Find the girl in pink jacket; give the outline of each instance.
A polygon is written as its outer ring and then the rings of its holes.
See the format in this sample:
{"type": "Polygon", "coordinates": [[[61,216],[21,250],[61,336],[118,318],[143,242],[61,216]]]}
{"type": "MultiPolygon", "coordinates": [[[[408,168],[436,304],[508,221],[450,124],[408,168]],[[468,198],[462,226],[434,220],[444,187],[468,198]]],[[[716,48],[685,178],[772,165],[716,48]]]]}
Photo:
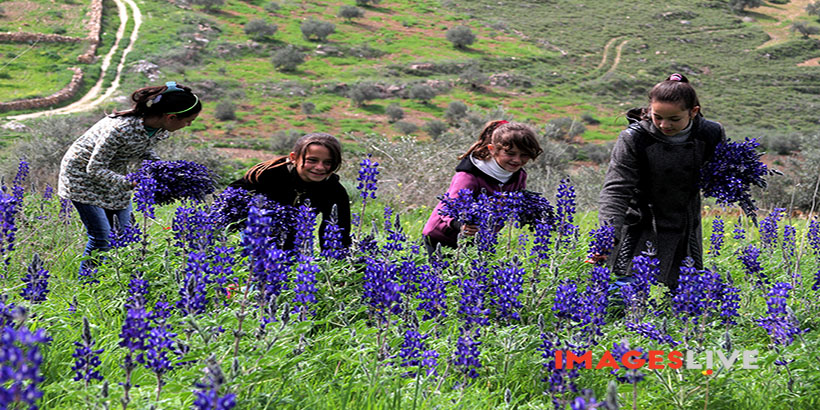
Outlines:
{"type": "MultiPolygon", "coordinates": [[[[460,190],[469,189],[477,196],[483,188],[488,194],[499,191],[513,191],[525,189],[527,173],[522,169],[527,162],[541,154],[542,150],[533,129],[525,124],[498,120],[487,123],[476,142],[461,156],[447,193],[450,198],[457,197],[460,190]]],[[[442,205],[441,201],[434,209],[423,230],[424,244],[431,255],[438,245],[456,248],[459,231],[468,236],[474,236],[479,228],[474,225],[463,225],[450,217],[439,215],[442,205]]]]}

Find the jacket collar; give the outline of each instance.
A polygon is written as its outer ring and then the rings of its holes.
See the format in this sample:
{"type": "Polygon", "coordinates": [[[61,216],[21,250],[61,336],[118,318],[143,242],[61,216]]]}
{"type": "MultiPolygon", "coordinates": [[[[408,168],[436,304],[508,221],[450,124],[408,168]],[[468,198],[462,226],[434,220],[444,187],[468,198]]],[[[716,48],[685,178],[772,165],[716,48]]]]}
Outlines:
{"type": "MultiPolygon", "coordinates": [[[[456,167],[456,172],[466,172],[498,185],[502,185],[501,181],[500,181],[495,178],[490,176],[479,169],[474,165],[468,156],[465,156],[456,167]]],[[[508,181],[503,185],[514,183],[520,180],[523,169],[520,169],[512,174],[508,181]]]]}

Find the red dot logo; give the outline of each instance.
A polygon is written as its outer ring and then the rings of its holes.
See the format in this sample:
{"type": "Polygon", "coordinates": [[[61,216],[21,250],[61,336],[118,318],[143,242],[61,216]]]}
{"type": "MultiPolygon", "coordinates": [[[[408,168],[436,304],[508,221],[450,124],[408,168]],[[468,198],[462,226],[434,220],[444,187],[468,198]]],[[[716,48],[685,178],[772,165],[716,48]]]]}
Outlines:
{"type": "Polygon", "coordinates": [[[713,371],[712,369],[709,369],[702,371],[702,374],[706,376],[711,375],[712,375],[713,371]]]}

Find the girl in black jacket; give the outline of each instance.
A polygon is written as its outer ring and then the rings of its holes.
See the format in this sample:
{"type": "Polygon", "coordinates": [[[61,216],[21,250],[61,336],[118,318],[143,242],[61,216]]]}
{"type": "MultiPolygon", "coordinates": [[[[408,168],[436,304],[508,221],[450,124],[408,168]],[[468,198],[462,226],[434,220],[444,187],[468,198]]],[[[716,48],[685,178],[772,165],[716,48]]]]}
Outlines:
{"type": "MultiPolygon", "coordinates": [[[[241,179],[233,182],[230,186],[244,189],[256,194],[262,194],[268,199],[283,205],[298,207],[309,200],[312,207],[322,214],[322,220],[319,233],[322,233],[330,220],[333,207],[337,208],[337,224],[342,230],[342,242],[345,248],[350,246],[350,226],[351,222],[349,197],[345,189],[339,182],[339,177],[336,173],[341,164],[341,145],[335,137],[324,133],[312,133],[299,138],[288,156],[277,157],[256,165],[247,171],[241,179]]],[[[293,249],[293,236],[291,231],[286,237],[284,249],[293,249]]]]}
{"type": "Polygon", "coordinates": [[[658,280],[673,289],[677,287],[680,265],[687,256],[693,258],[696,267],[702,269],[701,203],[698,183],[701,166],[713,156],[716,146],[725,139],[724,128],[718,123],[704,119],[700,112],[700,105],[695,91],[683,74],[673,74],[664,81],[655,85],[649,93],[650,107],[630,110],[627,114],[630,124],[620,135],[613,149],[603,188],[599,198],[599,223],[613,225],[618,243],[609,261],[615,276],[624,280],[629,273],[632,258],[646,249],[646,241],[651,242],[660,261],[658,280]]]}

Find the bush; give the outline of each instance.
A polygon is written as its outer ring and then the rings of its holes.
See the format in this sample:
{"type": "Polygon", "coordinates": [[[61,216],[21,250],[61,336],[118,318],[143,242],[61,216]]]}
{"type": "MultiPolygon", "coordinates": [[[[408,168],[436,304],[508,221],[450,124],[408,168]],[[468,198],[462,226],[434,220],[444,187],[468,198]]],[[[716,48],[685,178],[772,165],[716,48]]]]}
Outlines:
{"type": "Polygon", "coordinates": [[[354,105],[359,106],[363,105],[367,101],[379,98],[381,94],[377,86],[371,83],[357,83],[351,87],[348,93],[348,97],[353,101],[354,105]]]}
{"type": "Polygon", "coordinates": [[[585,132],[586,128],[582,122],[576,121],[568,117],[564,117],[550,120],[544,127],[544,135],[546,139],[557,140],[571,141],[585,132]]]}
{"type": "Polygon", "coordinates": [[[441,135],[445,133],[449,127],[446,123],[436,119],[428,121],[424,126],[424,129],[432,139],[438,139],[441,135]]]}
{"type": "Polygon", "coordinates": [[[417,125],[413,123],[405,121],[399,121],[394,123],[395,128],[403,135],[409,135],[414,133],[419,130],[417,125]]]}
{"type": "Polygon", "coordinates": [[[600,121],[597,119],[591,114],[582,114],[581,118],[583,122],[589,125],[599,125],[600,121]]]}
{"type": "Polygon", "coordinates": [[[247,35],[256,40],[263,40],[272,36],[275,34],[278,28],[276,25],[269,23],[262,19],[254,19],[246,23],[244,27],[244,31],[247,35]]]}
{"type": "Polygon", "coordinates": [[[346,5],[342,5],[339,11],[338,16],[347,20],[350,21],[355,18],[359,18],[364,16],[364,11],[356,6],[346,5]]]}
{"type": "Polygon", "coordinates": [[[271,145],[271,150],[276,153],[283,154],[289,153],[293,148],[296,141],[304,135],[301,131],[295,130],[290,130],[286,131],[285,130],[274,132],[271,145]]]}
{"type": "Polygon", "coordinates": [[[464,102],[460,101],[453,101],[449,103],[449,104],[445,114],[445,118],[451,123],[456,123],[463,118],[466,114],[468,110],[467,106],[464,102]]]}
{"type": "Polygon", "coordinates": [[[325,41],[329,35],[335,32],[335,25],[331,23],[317,20],[312,17],[301,24],[300,28],[304,38],[311,41],[325,41]]]}
{"type": "Polygon", "coordinates": [[[298,66],[304,62],[304,54],[299,51],[292,45],[290,45],[275,52],[272,58],[272,62],[275,68],[281,71],[294,71],[298,66]]]}
{"type": "Polygon", "coordinates": [[[473,33],[469,27],[463,26],[457,26],[450,29],[446,32],[446,39],[452,43],[456,48],[464,48],[474,43],[476,39],[476,37],[473,33]]]}
{"type": "Polygon", "coordinates": [[[235,104],[230,101],[220,101],[214,109],[214,117],[221,121],[235,120],[236,118],[235,112],[236,108],[235,104]]]}
{"type": "Polygon", "coordinates": [[[310,115],[314,113],[316,108],[314,103],[307,101],[306,101],[301,104],[301,111],[306,115],[310,115]]]}
{"type": "Polygon", "coordinates": [[[428,85],[424,84],[417,84],[412,86],[409,92],[409,97],[412,99],[416,99],[421,101],[426,104],[437,95],[434,89],[428,85]]]}
{"type": "Polygon", "coordinates": [[[605,144],[594,144],[592,143],[583,145],[580,149],[578,155],[583,157],[585,159],[593,162],[597,164],[605,164],[609,162],[611,151],[614,144],[610,142],[605,144]]]}
{"type": "Polygon", "coordinates": [[[388,117],[390,122],[395,122],[404,118],[404,112],[402,108],[396,103],[392,103],[386,108],[385,112],[388,117]]]}
{"type": "Polygon", "coordinates": [[[356,0],[356,5],[361,6],[367,6],[371,4],[375,5],[376,4],[380,3],[380,0],[356,0]]]}
{"type": "Polygon", "coordinates": [[[281,5],[278,3],[273,1],[268,3],[264,6],[264,10],[270,13],[274,13],[278,12],[281,8],[281,5]]]}
{"type": "Polygon", "coordinates": [[[791,134],[779,135],[762,135],[758,140],[767,153],[781,155],[788,155],[801,150],[802,135],[791,133],[791,134]]]}
{"type": "Polygon", "coordinates": [[[796,22],[792,24],[791,29],[792,32],[796,32],[800,34],[805,38],[809,38],[809,36],[820,33],[820,29],[816,26],[811,26],[804,22],[796,22]]]}
{"type": "Polygon", "coordinates": [[[214,11],[220,8],[219,7],[224,5],[225,0],[190,0],[192,5],[198,5],[203,7],[207,11],[214,11]]]}
{"type": "Polygon", "coordinates": [[[489,76],[481,71],[479,67],[475,63],[468,66],[461,72],[459,77],[461,82],[469,85],[473,89],[478,89],[489,81],[489,76]]]}
{"type": "Polygon", "coordinates": [[[730,0],[729,5],[732,10],[736,12],[740,12],[748,8],[755,8],[759,7],[763,5],[763,0],[730,0]]]}

